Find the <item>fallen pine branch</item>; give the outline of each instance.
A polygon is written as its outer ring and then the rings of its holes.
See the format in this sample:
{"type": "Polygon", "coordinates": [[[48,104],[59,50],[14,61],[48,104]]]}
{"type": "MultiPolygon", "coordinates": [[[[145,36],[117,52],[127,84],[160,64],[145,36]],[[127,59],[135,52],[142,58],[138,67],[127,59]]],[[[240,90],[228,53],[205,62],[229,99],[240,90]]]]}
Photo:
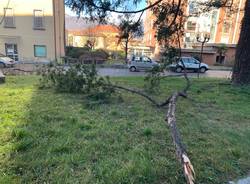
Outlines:
{"type": "Polygon", "coordinates": [[[29,73],[33,73],[34,71],[25,70],[16,68],[15,68],[11,70],[18,71],[29,73]]]}
{"type": "Polygon", "coordinates": [[[157,107],[163,107],[167,105],[168,105],[170,98],[171,97],[167,98],[167,100],[165,102],[161,103],[159,103],[151,97],[142,92],[138,90],[127,88],[125,87],[112,84],[112,88],[113,87],[116,89],[118,89],[130,92],[131,93],[136,94],[143,97],[149,101],[154,105],[157,107]]]}
{"type": "Polygon", "coordinates": [[[183,143],[182,143],[180,134],[176,124],[176,116],[175,114],[176,110],[176,106],[180,93],[176,92],[171,96],[170,100],[167,113],[166,118],[165,120],[170,130],[171,134],[172,140],[176,148],[176,153],[177,157],[181,164],[183,168],[183,172],[187,182],[189,183],[187,184],[194,184],[194,180],[195,174],[193,166],[188,156],[183,143]]]}

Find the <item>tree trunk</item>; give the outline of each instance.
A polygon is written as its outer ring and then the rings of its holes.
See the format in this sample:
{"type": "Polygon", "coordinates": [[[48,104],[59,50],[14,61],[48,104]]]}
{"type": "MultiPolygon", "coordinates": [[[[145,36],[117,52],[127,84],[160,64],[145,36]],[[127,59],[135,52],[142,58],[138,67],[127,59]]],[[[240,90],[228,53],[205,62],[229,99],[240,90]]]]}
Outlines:
{"type": "Polygon", "coordinates": [[[234,84],[250,84],[250,0],[246,0],[245,10],[245,14],[242,22],[242,26],[241,30],[240,37],[237,48],[236,53],[235,64],[234,66],[232,80],[234,84]]]}
{"type": "Polygon", "coordinates": [[[125,62],[127,65],[128,53],[128,44],[129,40],[126,40],[125,43],[125,62]]]}

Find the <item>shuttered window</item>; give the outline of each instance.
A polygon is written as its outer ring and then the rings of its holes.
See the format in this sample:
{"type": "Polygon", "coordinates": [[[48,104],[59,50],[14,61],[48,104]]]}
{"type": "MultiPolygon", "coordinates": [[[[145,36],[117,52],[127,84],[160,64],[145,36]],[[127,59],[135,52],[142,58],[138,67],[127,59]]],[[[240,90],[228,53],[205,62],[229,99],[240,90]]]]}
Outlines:
{"type": "Polygon", "coordinates": [[[41,10],[34,10],[34,15],[33,24],[33,28],[36,30],[43,30],[45,29],[44,16],[44,12],[41,10]]]}
{"type": "Polygon", "coordinates": [[[4,8],[4,16],[5,14],[4,21],[4,27],[9,28],[15,28],[15,23],[13,9],[11,8],[4,8]]]}

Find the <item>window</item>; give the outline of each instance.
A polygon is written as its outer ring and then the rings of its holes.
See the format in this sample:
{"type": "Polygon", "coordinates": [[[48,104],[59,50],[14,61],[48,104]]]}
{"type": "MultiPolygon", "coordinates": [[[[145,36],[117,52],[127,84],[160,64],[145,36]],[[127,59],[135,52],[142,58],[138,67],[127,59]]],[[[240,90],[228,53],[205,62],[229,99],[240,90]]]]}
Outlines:
{"type": "Polygon", "coordinates": [[[68,38],[68,42],[69,46],[73,46],[74,44],[74,37],[70,35],[68,38]]]}
{"type": "Polygon", "coordinates": [[[225,11],[225,18],[227,19],[228,18],[232,18],[232,15],[235,13],[229,8],[228,7],[225,11]]]}
{"type": "Polygon", "coordinates": [[[223,56],[216,56],[216,63],[221,64],[223,64],[225,61],[225,56],[221,55],[223,56]]]}
{"type": "Polygon", "coordinates": [[[151,62],[151,59],[147,57],[142,57],[143,62],[151,62]]]}
{"type": "Polygon", "coordinates": [[[18,53],[17,44],[9,43],[5,43],[5,48],[6,56],[11,58],[16,61],[18,61],[18,53]]]}
{"type": "Polygon", "coordinates": [[[34,45],[34,56],[37,57],[46,57],[47,55],[47,49],[45,45],[34,45]]]}
{"type": "Polygon", "coordinates": [[[190,63],[189,60],[189,58],[184,57],[182,58],[181,58],[183,62],[183,63],[187,64],[190,63]]]}
{"type": "Polygon", "coordinates": [[[196,29],[196,22],[188,21],[187,24],[187,30],[191,31],[195,31],[196,29]]]}
{"type": "Polygon", "coordinates": [[[15,28],[15,24],[14,17],[13,9],[11,8],[4,8],[4,12],[5,16],[4,21],[4,27],[7,28],[15,28]]]}
{"type": "Polygon", "coordinates": [[[225,21],[223,25],[223,30],[221,31],[225,34],[229,34],[231,29],[231,22],[227,21],[225,21]]]}
{"type": "Polygon", "coordinates": [[[189,1],[189,13],[188,11],[189,15],[194,15],[198,13],[199,11],[198,12],[198,7],[196,6],[198,6],[196,2],[195,1],[191,1],[190,3],[189,1]]]}
{"type": "Polygon", "coordinates": [[[195,6],[193,2],[190,2],[189,5],[189,14],[193,14],[194,12],[194,10],[195,6]]]}
{"type": "Polygon", "coordinates": [[[151,27],[150,25],[151,29],[154,29],[154,22],[155,21],[151,20],[151,27]]]}
{"type": "Polygon", "coordinates": [[[34,10],[33,26],[34,29],[37,30],[43,30],[45,29],[44,18],[44,14],[42,10],[34,10]]]}

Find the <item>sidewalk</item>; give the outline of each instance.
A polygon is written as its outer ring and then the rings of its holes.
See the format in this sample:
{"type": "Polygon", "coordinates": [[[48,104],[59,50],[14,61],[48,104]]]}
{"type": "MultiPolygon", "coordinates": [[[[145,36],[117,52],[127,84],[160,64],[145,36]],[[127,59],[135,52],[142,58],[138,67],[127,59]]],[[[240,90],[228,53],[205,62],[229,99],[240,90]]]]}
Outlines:
{"type": "Polygon", "coordinates": [[[232,181],[228,183],[231,184],[250,184],[250,177],[247,178],[239,180],[236,182],[232,182],[232,181]]]}

